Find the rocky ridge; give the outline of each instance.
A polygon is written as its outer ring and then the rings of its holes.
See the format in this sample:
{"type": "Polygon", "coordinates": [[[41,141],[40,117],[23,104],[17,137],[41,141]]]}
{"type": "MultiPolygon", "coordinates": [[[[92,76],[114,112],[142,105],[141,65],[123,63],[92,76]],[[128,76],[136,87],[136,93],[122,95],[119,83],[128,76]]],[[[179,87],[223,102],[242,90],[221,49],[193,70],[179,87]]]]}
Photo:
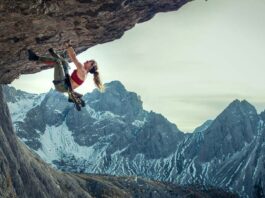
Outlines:
{"type": "MultiPolygon", "coordinates": [[[[139,96],[134,93],[126,91],[123,85],[117,80],[106,85],[106,92],[101,94],[96,90],[84,96],[87,106],[82,112],[77,114],[73,106],[67,102],[65,97],[52,90],[34,107],[29,109],[28,113],[24,113],[24,118],[18,122],[14,120],[18,135],[25,143],[36,151],[44,159],[58,168],[65,171],[76,172],[101,173],[120,175],[138,175],[158,180],[167,181],[182,185],[197,184],[207,186],[214,186],[237,191],[243,196],[250,197],[259,197],[264,191],[263,169],[264,153],[264,113],[258,114],[253,106],[246,101],[234,100],[214,121],[208,121],[196,129],[193,134],[184,134],[173,124],[167,121],[162,115],[152,112],[146,112],[142,107],[142,103],[139,96]],[[34,123],[39,120],[43,122],[36,127],[34,123]],[[31,145],[38,145],[37,150],[31,145]],[[48,113],[44,113],[46,108],[48,113]]],[[[14,110],[12,102],[8,102],[10,109],[14,110]]]]}
{"type": "Polygon", "coordinates": [[[57,198],[66,197],[80,197],[84,198],[89,197],[161,197],[183,197],[192,195],[200,197],[209,197],[213,196],[226,197],[236,197],[236,195],[219,190],[210,190],[206,191],[188,187],[178,187],[172,184],[167,184],[134,177],[120,177],[93,175],[64,173],[56,171],[40,159],[37,155],[33,153],[22,143],[18,139],[14,132],[10,115],[5,99],[2,86],[0,86],[0,116],[1,120],[0,125],[0,188],[0,197],[6,198],[9,197],[44,197],[53,197],[57,198]]]}

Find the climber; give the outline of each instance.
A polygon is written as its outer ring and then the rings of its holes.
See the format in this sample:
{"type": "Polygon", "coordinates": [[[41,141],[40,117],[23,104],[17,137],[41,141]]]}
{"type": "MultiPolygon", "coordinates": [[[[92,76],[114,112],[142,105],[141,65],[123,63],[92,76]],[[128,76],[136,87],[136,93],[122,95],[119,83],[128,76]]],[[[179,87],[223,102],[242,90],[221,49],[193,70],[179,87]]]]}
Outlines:
{"type": "MultiPolygon", "coordinates": [[[[70,44],[70,42],[66,42],[65,44],[66,50],[67,48],[67,53],[70,58],[70,59],[75,65],[77,69],[75,69],[71,75],[70,80],[70,84],[72,89],[76,89],[78,87],[86,80],[88,72],[92,74],[93,74],[94,78],[93,79],[96,86],[102,91],[104,90],[104,87],[101,81],[99,76],[98,67],[96,61],[92,60],[87,60],[84,64],[80,63],[76,56],[76,54],[74,50],[70,44]]],[[[67,81],[65,80],[67,75],[69,75],[68,72],[68,66],[69,68],[67,61],[59,55],[54,52],[53,49],[49,49],[49,51],[52,56],[53,57],[40,56],[36,55],[30,48],[28,51],[28,59],[31,61],[36,61],[50,65],[54,65],[54,78],[53,82],[55,86],[55,89],[60,92],[67,92],[67,81]]]]}

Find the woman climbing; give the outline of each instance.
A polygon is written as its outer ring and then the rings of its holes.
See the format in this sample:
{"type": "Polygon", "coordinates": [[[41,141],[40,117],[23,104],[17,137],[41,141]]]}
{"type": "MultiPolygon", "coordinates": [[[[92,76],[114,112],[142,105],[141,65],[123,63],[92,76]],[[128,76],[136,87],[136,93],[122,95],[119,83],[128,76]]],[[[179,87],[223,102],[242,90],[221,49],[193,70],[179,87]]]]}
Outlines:
{"type": "Polygon", "coordinates": [[[68,64],[66,60],[60,55],[54,52],[53,49],[49,49],[50,54],[52,55],[51,57],[41,56],[36,55],[32,50],[28,50],[28,59],[31,61],[37,61],[41,63],[50,64],[54,65],[54,78],[53,82],[56,90],[60,92],[69,92],[69,88],[72,94],[69,94],[69,102],[74,102],[74,98],[70,96],[75,96],[80,98],[82,95],[72,91],[80,86],[86,79],[88,72],[93,74],[93,79],[96,86],[103,92],[104,88],[99,76],[98,67],[96,61],[92,60],[87,60],[84,64],[80,63],[76,56],[76,54],[69,42],[66,42],[67,53],[70,59],[75,65],[77,69],[74,70],[70,77],[68,73],[68,64]]]}

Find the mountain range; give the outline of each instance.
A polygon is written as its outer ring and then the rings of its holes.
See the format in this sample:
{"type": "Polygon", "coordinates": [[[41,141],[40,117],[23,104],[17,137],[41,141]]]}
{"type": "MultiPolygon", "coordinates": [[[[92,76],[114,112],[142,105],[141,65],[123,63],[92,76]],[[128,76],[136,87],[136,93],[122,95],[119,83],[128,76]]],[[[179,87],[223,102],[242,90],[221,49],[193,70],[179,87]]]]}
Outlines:
{"type": "Polygon", "coordinates": [[[51,89],[48,93],[40,94],[30,94],[5,85],[4,89],[5,97],[9,107],[16,132],[19,138],[31,149],[53,166],[63,171],[93,173],[103,173],[123,176],[128,175],[135,175],[183,185],[195,184],[218,187],[237,192],[243,197],[264,197],[265,189],[265,128],[264,124],[265,118],[265,112],[258,114],[254,106],[246,101],[235,100],[214,119],[207,121],[190,134],[181,132],[175,124],[171,123],[161,114],[144,110],[140,97],[135,93],[127,91],[119,81],[114,81],[106,84],[106,90],[103,94],[96,90],[90,93],[85,94],[83,98],[86,102],[86,106],[81,112],[77,112],[72,104],[68,102],[64,95],[51,89]]]}

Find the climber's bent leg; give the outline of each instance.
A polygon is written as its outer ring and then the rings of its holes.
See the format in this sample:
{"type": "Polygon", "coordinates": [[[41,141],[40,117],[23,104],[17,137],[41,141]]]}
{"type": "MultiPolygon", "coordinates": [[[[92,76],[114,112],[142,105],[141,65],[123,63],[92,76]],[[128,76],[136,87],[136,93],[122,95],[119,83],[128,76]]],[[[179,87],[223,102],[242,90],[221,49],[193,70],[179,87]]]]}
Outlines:
{"type": "Polygon", "coordinates": [[[68,67],[68,63],[65,60],[59,56],[54,57],[39,56],[34,53],[30,48],[28,51],[28,59],[32,61],[38,61],[36,62],[52,65],[54,66],[54,80],[53,82],[56,90],[60,92],[66,92],[68,91],[68,87],[65,82],[66,76],[66,71],[68,74],[68,68],[66,70],[64,65],[67,64],[68,67]]]}
{"type": "Polygon", "coordinates": [[[53,57],[39,56],[38,63],[43,63],[49,65],[53,65],[58,64],[58,63],[57,59],[53,57]]]}
{"type": "Polygon", "coordinates": [[[58,60],[57,58],[57,64],[54,65],[54,80],[53,82],[57,91],[62,92],[66,92],[68,91],[68,87],[65,82],[65,77],[66,79],[64,68],[63,70],[63,66],[61,60],[58,60]]]}
{"type": "Polygon", "coordinates": [[[58,53],[53,50],[53,48],[51,48],[48,50],[51,55],[56,59],[60,60],[63,66],[63,67],[65,74],[69,74],[69,67],[70,69],[68,62],[58,53]]]}

